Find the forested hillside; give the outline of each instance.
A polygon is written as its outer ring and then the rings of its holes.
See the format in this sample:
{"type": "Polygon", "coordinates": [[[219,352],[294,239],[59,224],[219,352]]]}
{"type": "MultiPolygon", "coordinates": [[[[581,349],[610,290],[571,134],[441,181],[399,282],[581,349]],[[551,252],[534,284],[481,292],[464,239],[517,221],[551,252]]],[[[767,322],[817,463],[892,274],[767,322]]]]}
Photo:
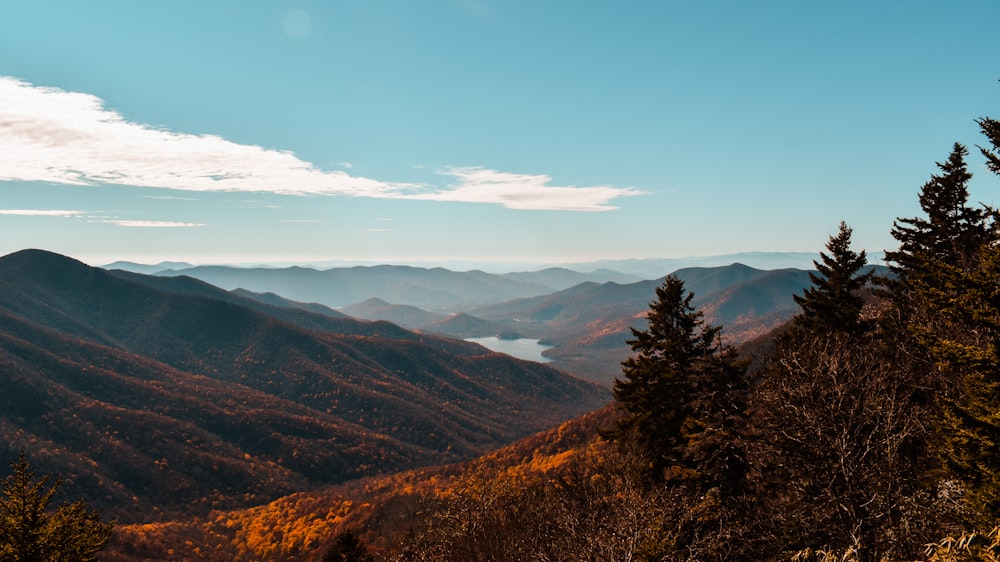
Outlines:
{"type": "Polygon", "coordinates": [[[541,365],[494,353],[474,344],[414,334],[391,324],[339,318],[247,300],[189,278],[163,279],[107,272],[49,252],[23,251],[0,258],[0,426],[8,440],[0,459],[5,466],[23,449],[34,467],[63,476],[65,493],[80,497],[123,522],[206,512],[213,508],[253,505],[286,494],[355,478],[469,458],[607,403],[607,391],[541,365]]]}

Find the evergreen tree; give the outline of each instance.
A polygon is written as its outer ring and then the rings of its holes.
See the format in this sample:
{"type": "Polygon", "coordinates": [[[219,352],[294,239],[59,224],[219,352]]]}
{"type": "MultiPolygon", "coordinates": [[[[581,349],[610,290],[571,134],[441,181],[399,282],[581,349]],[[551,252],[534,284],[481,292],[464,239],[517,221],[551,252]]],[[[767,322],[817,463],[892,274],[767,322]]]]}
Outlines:
{"type": "Polygon", "coordinates": [[[860,273],[867,263],[866,253],[863,249],[859,254],[850,249],[852,230],[844,222],[840,222],[838,234],[830,237],[826,247],[830,254],[820,253],[821,261],[813,261],[818,274],[810,273],[811,287],[805,290],[803,296],[793,295],[795,301],[803,310],[796,318],[796,324],[811,330],[831,329],[850,333],[859,327],[859,318],[864,302],[861,292],[872,277],[874,272],[860,273]]]}
{"type": "Polygon", "coordinates": [[[739,504],[745,487],[747,465],[738,435],[744,424],[747,385],[745,375],[747,363],[738,359],[734,348],[721,345],[720,328],[708,325],[679,278],[670,275],[656,291],[656,299],[649,307],[646,330],[632,330],[633,338],[628,340],[634,355],[623,363],[623,378],[615,380],[613,394],[624,414],[605,437],[617,440],[624,452],[639,457],[647,483],[667,496],[677,518],[671,518],[659,532],[664,538],[654,550],[645,554],[643,559],[695,560],[725,557],[732,548],[731,539],[741,528],[739,504]]]}
{"type": "Polygon", "coordinates": [[[955,143],[947,161],[937,164],[942,173],[933,175],[921,189],[918,202],[927,217],[899,219],[895,222],[891,234],[900,244],[897,251],[886,252],[886,259],[905,287],[911,281],[921,282],[925,276],[934,275],[934,265],[943,263],[961,265],[974,259],[980,248],[990,240],[991,234],[988,221],[990,214],[987,209],[970,207],[968,203],[968,184],[973,175],[967,169],[965,158],[968,153],[967,149],[959,143],[955,143]]]}
{"type": "Polygon", "coordinates": [[[323,556],[323,562],[373,562],[374,559],[365,545],[354,531],[347,529],[337,535],[333,543],[323,556]]]}
{"type": "Polygon", "coordinates": [[[983,307],[972,302],[981,291],[975,272],[980,268],[983,252],[996,238],[992,218],[994,211],[987,207],[974,208],[968,205],[968,183],[971,177],[964,160],[967,150],[956,142],[947,162],[937,164],[942,173],[934,175],[920,188],[919,201],[925,216],[897,220],[891,233],[899,242],[898,250],[885,253],[896,279],[884,281],[889,290],[885,294],[893,304],[891,314],[884,315],[882,325],[885,336],[893,339],[893,345],[907,348],[924,362],[928,388],[932,389],[940,403],[954,399],[962,392],[963,376],[959,363],[945,357],[966,354],[980,337],[970,329],[971,312],[983,307]]]}
{"type": "MultiPolygon", "coordinates": [[[[939,363],[963,374],[960,396],[944,402],[945,426],[948,447],[946,460],[949,468],[965,482],[968,503],[982,519],[982,524],[993,525],[1000,517],[1000,246],[1000,223],[997,210],[987,207],[985,211],[991,219],[991,237],[979,245],[977,258],[971,267],[953,268],[939,291],[929,291],[928,307],[949,324],[946,332],[931,341],[930,351],[939,363]]],[[[1000,122],[989,118],[982,118],[976,121],[992,147],[979,147],[987,162],[987,167],[1000,176],[1000,122]]]]}
{"type": "Polygon", "coordinates": [[[702,313],[691,306],[693,295],[685,290],[683,280],[669,275],[656,291],[657,300],[651,304],[647,317],[648,329],[632,330],[633,339],[627,340],[635,354],[623,363],[623,378],[615,380],[614,395],[625,415],[606,436],[634,444],[646,459],[651,480],[659,482],[685,483],[702,492],[715,487],[723,494],[730,494],[739,486],[745,466],[735,444],[735,426],[743,416],[745,395],[745,363],[738,361],[734,349],[721,345],[718,328],[706,325],[702,313]]]}
{"type": "Polygon", "coordinates": [[[30,468],[22,451],[16,462],[12,463],[12,472],[2,483],[3,496],[0,500],[0,560],[14,562],[71,561],[93,560],[110,538],[113,524],[101,523],[99,514],[95,511],[90,511],[82,501],[61,505],[52,515],[45,512],[59,485],[58,481],[46,489],[49,476],[44,476],[36,480],[36,471],[30,468]]]}
{"type": "Polygon", "coordinates": [[[987,160],[987,167],[993,172],[1000,175],[1000,121],[988,117],[984,117],[977,120],[982,132],[993,147],[978,147],[983,155],[987,160]]]}
{"type": "MultiPolygon", "coordinates": [[[[908,347],[915,357],[923,358],[928,388],[933,388],[940,413],[938,427],[944,438],[944,461],[947,468],[963,482],[968,503],[974,512],[991,521],[1000,516],[1000,375],[1000,253],[996,210],[987,206],[969,207],[967,185],[971,177],[964,161],[966,150],[957,143],[947,162],[938,165],[942,172],[923,186],[919,200],[927,217],[898,220],[892,234],[900,243],[899,251],[886,253],[898,278],[890,287],[890,296],[895,304],[897,345],[908,347]]],[[[980,123],[995,149],[981,149],[988,159],[995,156],[996,122],[983,118],[980,123]]],[[[994,169],[995,159],[987,164],[994,169]]]]}

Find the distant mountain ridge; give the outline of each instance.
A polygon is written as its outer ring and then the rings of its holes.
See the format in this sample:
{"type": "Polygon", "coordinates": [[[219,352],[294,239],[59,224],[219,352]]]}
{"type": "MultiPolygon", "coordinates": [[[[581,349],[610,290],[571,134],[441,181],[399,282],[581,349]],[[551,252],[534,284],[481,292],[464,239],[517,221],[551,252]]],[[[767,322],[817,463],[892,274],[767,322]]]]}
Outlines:
{"type": "Polygon", "coordinates": [[[194,277],[228,290],[240,288],[256,292],[272,292],[291,300],[320,303],[333,308],[348,306],[375,297],[391,303],[412,305],[436,312],[452,312],[470,306],[551,292],[551,288],[543,285],[528,283],[478,271],[456,272],[440,268],[425,269],[406,266],[379,266],[321,270],[298,267],[275,269],[254,268],[246,269],[218,266],[202,266],[180,270],[161,271],[157,275],[165,276],[184,275],[194,277]]]}
{"type": "MultiPolygon", "coordinates": [[[[297,300],[325,301],[327,305],[349,299],[358,299],[338,311],[358,318],[389,321],[411,329],[463,338],[518,334],[555,346],[544,354],[553,361],[552,366],[609,386],[629,352],[626,342],[632,328],[643,328],[645,313],[665,272],[654,279],[624,282],[583,280],[589,277],[565,268],[552,268],[535,272],[500,275],[392,266],[354,268],[323,271],[300,268],[249,270],[230,268],[196,268],[184,271],[225,287],[252,286],[254,291],[266,291],[297,300]],[[554,290],[548,285],[571,286],[554,290]],[[448,316],[445,312],[465,315],[448,316]]],[[[807,270],[789,268],[772,270],[760,269],[739,262],[720,266],[689,267],[672,271],[686,282],[711,323],[723,326],[725,340],[737,344],[762,334],[790,318],[798,310],[791,295],[802,292],[810,283],[807,270]]],[[[760,254],[758,259],[788,259],[789,255],[760,254]]],[[[606,270],[605,277],[629,278],[606,270]]],[[[162,275],[180,275],[177,271],[162,275]]]]}
{"type": "Polygon", "coordinates": [[[412,305],[396,304],[389,303],[377,297],[373,297],[362,302],[340,309],[341,312],[350,316],[371,320],[383,320],[392,322],[406,328],[419,328],[437,323],[445,320],[448,316],[443,314],[431,312],[412,305]]]}
{"type": "MultiPolygon", "coordinates": [[[[725,340],[736,345],[762,334],[785,321],[798,311],[792,297],[810,285],[808,274],[819,255],[803,253],[753,252],[740,254],[694,258],[604,261],[579,264],[575,267],[603,265],[633,270],[648,268],[657,275],[642,280],[608,269],[603,270],[604,280],[561,266],[532,272],[491,275],[480,271],[454,272],[406,267],[378,266],[381,284],[371,282],[372,270],[359,268],[310,273],[326,280],[311,287],[308,296],[335,295],[339,298],[357,297],[340,311],[359,318],[386,320],[412,329],[463,338],[518,334],[554,345],[544,354],[553,361],[550,366],[605,384],[612,383],[629,351],[625,342],[632,328],[643,328],[645,311],[665,273],[672,272],[685,280],[709,321],[723,327],[725,340]],[[756,264],[801,264],[804,268],[763,268],[740,262],[714,265],[732,257],[745,258],[756,264]],[[704,261],[702,265],[666,270],[672,264],[704,261]],[[441,317],[442,312],[464,315],[441,317]]],[[[295,269],[269,270],[271,276],[286,278],[290,286],[272,286],[260,275],[243,273],[272,291],[299,290],[309,284],[297,278],[295,269]]],[[[236,285],[239,271],[225,270],[236,285]]]]}
{"type": "Polygon", "coordinates": [[[102,266],[102,268],[110,270],[119,270],[143,274],[152,275],[162,271],[184,269],[194,267],[194,265],[186,262],[166,261],[155,264],[144,264],[127,261],[118,261],[102,266]]]}
{"type": "Polygon", "coordinates": [[[185,509],[248,505],[285,493],[362,476],[466,458],[606,403],[609,392],[542,365],[489,352],[478,345],[409,332],[393,324],[332,317],[297,308],[273,306],[221,290],[189,277],[161,278],[95,268],[56,254],[31,249],[0,258],[0,429],[10,439],[0,461],[8,461],[19,447],[29,450],[40,469],[65,475],[67,492],[80,495],[126,520],[185,509]]]}
{"type": "MultiPolygon", "coordinates": [[[[589,277],[572,283],[574,285],[584,281],[629,283],[659,278],[672,271],[693,267],[713,267],[741,263],[757,269],[810,269],[821,248],[817,247],[816,252],[792,252],[762,251],[669,258],[645,258],[599,259],[590,261],[541,264],[528,262],[455,260],[434,262],[422,261],[408,261],[394,262],[395,265],[427,269],[439,267],[457,271],[480,270],[500,275],[532,275],[550,270],[567,270],[589,277]]],[[[213,264],[243,269],[256,268],[278,269],[300,267],[319,270],[382,266],[387,263],[368,260],[328,260],[300,263],[213,264]]],[[[107,269],[121,269],[150,274],[167,269],[178,270],[196,266],[182,262],[163,262],[153,265],[123,261],[101,266],[107,269]]],[[[871,250],[868,254],[871,262],[877,264],[882,263],[883,252],[871,250]]],[[[555,291],[572,285],[552,286],[555,291]]]]}

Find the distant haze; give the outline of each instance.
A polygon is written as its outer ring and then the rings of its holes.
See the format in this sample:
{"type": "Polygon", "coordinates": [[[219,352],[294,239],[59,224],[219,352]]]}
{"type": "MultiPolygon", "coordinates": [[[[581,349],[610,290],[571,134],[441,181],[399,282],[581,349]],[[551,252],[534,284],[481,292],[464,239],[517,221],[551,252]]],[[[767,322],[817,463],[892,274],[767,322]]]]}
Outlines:
{"type": "MultiPolygon", "coordinates": [[[[545,263],[517,261],[463,261],[451,260],[439,261],[403,260],[392,262],[336,260],[309,262],[252,262],[230,263],[222,262],[208,263],[204,265],[229,265],[239,267],[256,267],[279,268],[299,266],[322,270],[341,267],[370,266],[388,264],[430,268],[441,267],[454,271],[480,270],[490,273],[504,273],[537,271],[552,267],[562,267],[584,273],[590,273],[605,269],[641,279],[656,279],[672,271],[687,267],[709,267],[738,263],[765,270],[787,268],[812,269],[814,260],[820,259],[817,253],[801,252],[752,252],[711,256],[693,256],[677,258],[662,258],[607,260],[565,263],[545,263]]],[[[109,269],[122,269],[138,273],[151,274],[167,270],[181,270],[195,265],[185,262],[161,262],[156,264],[119,261],[118,262],[93,264],[109,269]]],[[[880,264],[882,253],[878,252],[873,256],[869,256],[869,263],[880,264]]]]}

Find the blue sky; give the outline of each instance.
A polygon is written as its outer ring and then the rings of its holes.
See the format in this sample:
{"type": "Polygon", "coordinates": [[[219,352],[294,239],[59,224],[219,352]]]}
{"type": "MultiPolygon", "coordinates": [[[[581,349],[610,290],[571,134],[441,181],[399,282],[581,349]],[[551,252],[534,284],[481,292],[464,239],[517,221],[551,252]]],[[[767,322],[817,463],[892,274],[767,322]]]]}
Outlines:
{"type": "MultiPolygon", "coordinates": [[[[851,1],[840,2],[762,1],[407,0],[90,2],[7,2],[0,18],[0,254],[35,246],[89,261],[300,262],[331,260],[391,262],[502,261],[553,263],[599,259],[700,256],[749,251],[819,251],[842,219],[854,228],[855,246],[876,253],[894,246],[888,232],[895,217],[917,215],[917,192],[954,143],[982,144],[974,118],[1000,115],[999,2],[851,1]]],[[[973,199],[995,204],[1000,183],[972,153],[973,199]]]]}

